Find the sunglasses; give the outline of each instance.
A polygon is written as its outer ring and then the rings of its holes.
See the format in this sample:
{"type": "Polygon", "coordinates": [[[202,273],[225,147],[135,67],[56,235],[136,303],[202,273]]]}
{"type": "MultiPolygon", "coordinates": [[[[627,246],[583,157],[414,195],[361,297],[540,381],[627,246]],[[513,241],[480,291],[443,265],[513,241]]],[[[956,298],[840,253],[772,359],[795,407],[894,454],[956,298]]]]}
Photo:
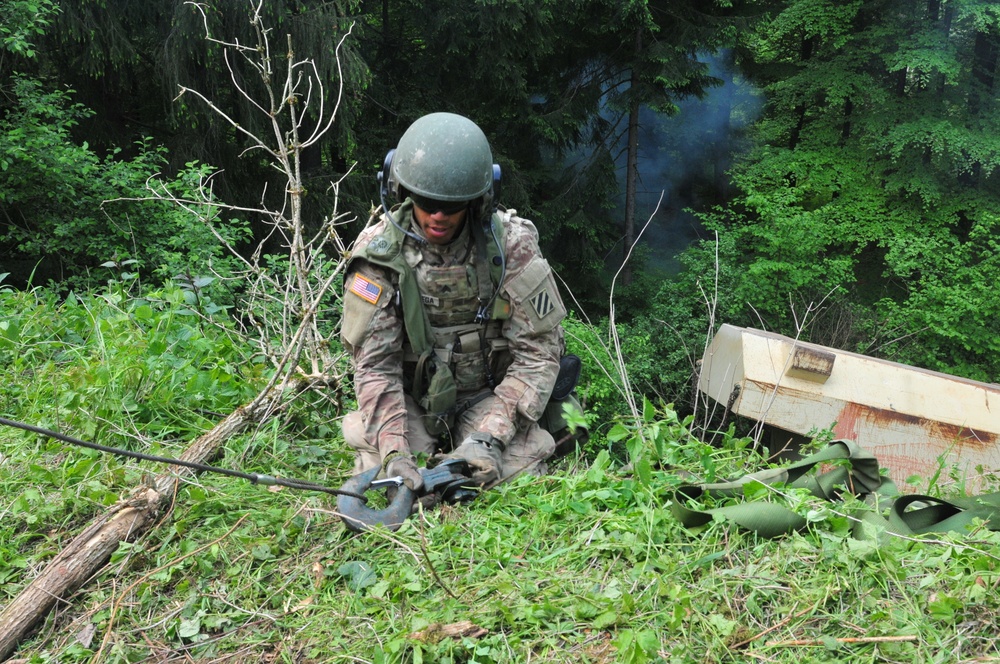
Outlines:
{"type": "Polygon", "coordinates": [[[461,201],[457,202],[449,201],[437,201],[415,196],[411,196],[415,205],[428,214],[433,215],[440,212],[446,215],[453,215],[465,209],[468,205],[468,201],[461,201]]]}

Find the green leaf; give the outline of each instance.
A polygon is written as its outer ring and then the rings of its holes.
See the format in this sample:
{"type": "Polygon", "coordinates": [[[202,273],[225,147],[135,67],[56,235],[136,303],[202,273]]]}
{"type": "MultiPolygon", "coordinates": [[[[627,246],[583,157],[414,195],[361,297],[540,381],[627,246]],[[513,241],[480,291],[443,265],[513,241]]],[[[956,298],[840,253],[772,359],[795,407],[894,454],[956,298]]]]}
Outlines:
{"type": "Polygon", "coordinates": [[[733,633],[735,629],[739,626],[739,623],[719,614],[714,614],[714,613],[709,616],[708,622],[723,637],[728,636],[733,633]]]}
{"type": "Polygon", "coordinates": [[[652,483],[652,468],[649,460],[645,458],[641,458],[635,463],[634,468],[637,476],[640,482],[643,486],[650,486],[652,483]]]}
{"type": "Polygon", "coordinates": [[[753,500],[765,498],[772,492],[768,486],[757,480],[751,480],[742,485],[742,488],[744,496],[747,500],[753,500]]]}
{"type": "Polygon", "coordinates": [[[653,404],[645,397],[643,399],[643,410],[642,415],[644,423],[650,423],[654,421],[656,417],[656,410],[653,404]]]}
{"type": "Polygon", "coordinates": [[[608,433],[606,438],[611,442],[617,442],[631,435],[630,431],[620,423],[616,423],[608,433]]]}
{"type": "Polygon", "coordinates": [[[653,630],[643,630],[637,635],[636,642],[647,654],[654,655],[658,652],[660,645],[660,638],[653,630]]]}
{"type": "Polygon", "coordinates": [[[375,584],[377,580],[376,574],[369,564],[361,561],[350,561],[338,567],[338,572],[347,579],[348,586],[355,591],[366,588],[375,584]]]}
{"type": "Polygon", "coordinates": [[[826,635],[821,635],[820,640],[826,649],[831,651],[835,651],[843,649],[844,644],[836,638],[832,636],[826,635]]]}
{"type": "Polygon", "coordinates": [[[616,623],[618,619],[618,615],[613,609],[602,613],[595,618],[591,623],[593,628],[600,630],[610,627],[616,623]]]}
{"type": "Polygon", "coordinates": [[[181,619],[177,632],[178,636],[182,638],[191,638],[199,634],[201,630],[201,625],[200,618],[196,617],[188,619],[186,618],[181,619]]]}
{"type": "Polygon", "coordinates": [[[263,561],[271,560],[275,558],[270,545],[266,544],[257,544],[252,549],[252,555],[256,560],[263,561]]]}

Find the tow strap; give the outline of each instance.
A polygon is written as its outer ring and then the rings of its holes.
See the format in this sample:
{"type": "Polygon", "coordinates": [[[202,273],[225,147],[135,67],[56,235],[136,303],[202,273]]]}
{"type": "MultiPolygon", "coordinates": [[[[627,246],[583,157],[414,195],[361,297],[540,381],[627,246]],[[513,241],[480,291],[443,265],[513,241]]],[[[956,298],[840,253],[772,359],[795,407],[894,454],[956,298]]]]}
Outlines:
{"type": "Polygon", "coordinates": [[[806,518],[780,501],[783,487],[804,488],[816,497],[833,502],[839,501],[843,490],[864,500],[869,508],[860,508],[848,516],[853,520],[853,536],[859,539],[880,540],[890,535],[917,536],[929,533],[963,532],[979,518],[989,530],[1000,531],[1000,493],[944,499],[927,495],[900,495],[892,481],[880,474],[878,460],[851,440],[835,440],[819,452],[784,467],[767,469],[746,475],[728,482],[680,486],[674,493],[671,508],[672,514],[687,528],[697,528],[719,518],[765,538],[773,538],[804,528],[808,522],[806,518]],[[707,510],[691,504],[704,498],[727,503],[707,510]],[[817,474],[809,472],[823,464],[834,465],[832,469],[817,474]],[[745,499],[747,488],[764,499],[745,499]]]}

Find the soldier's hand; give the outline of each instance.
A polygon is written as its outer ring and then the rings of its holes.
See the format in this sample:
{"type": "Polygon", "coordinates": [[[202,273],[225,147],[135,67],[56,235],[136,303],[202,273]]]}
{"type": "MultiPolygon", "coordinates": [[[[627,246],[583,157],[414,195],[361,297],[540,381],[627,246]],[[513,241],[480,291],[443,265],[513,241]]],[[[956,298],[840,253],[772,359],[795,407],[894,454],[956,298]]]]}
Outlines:
{"type": "Polygon", "coordinates": [[[400,477],[405,485],[413,491],[419,491],[423,486],[423,479],[415,462],[412,456],[405,454],[398,454],[393,456],[386,466],[386,473],[388,477],[400,477]]]}
{"type": "Polygon", "coordinates": [[[476,432],[471,434],[452,452],[446,455],[447,458],[458,458],[466,460],[472,470],[472,479],[481,486],[493,483],[500,479],[502,474],[502,456],[505,446],[500,440],[485,432],[476,432]]]}

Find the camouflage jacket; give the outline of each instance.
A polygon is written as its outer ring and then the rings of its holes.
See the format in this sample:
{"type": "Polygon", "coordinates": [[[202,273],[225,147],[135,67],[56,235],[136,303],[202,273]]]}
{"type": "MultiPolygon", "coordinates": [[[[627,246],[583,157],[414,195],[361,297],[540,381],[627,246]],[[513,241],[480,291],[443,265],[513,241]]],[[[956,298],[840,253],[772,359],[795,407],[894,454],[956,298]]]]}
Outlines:
{"type": "MultiPolygon", "coordinates": [[[[550,269],[538,247],[538,235],[533,223],[506,210],[501,216],[506,267],[497,296],[509,303],[509,311],[487,323],[486,336],[496,352],[491,354],[496,381],[489,409],[476,429],[490,433],[506,443],[541,416],[550,396],[564,348],[561,322],[566,312],[550,269]]],[[[369,442],[377,446],[382,457],[394,450],[408,450],[404,395],[411,390],[413,354],[404,318],[413,325],[414,317],[404,317],[399,272],[362,258],[351,258],[345,278],[344,315],[341,336],[352,357],[356,395],[369,442]]],[[[473,363],[481,353],[457,352],[454,332],[476,327],[473,322],[478,308],[479,255],[468,223],[449,245],[438,246],[405,237],[401,252],[419,289],[423,306],[433,331],[435,354],[452,363],[460,391],[468,393],[483,388],[481,361],[475,370],[463,369],[463,363],[473,363]]],[[[364,255],[371,243],[384,243],[390,223],[384,215],[374,216],[356,242],[354,255],[364,255]]],[[[400,224],[420,233],[412,219],[409,205],[394,211],[400,224]]]]}

